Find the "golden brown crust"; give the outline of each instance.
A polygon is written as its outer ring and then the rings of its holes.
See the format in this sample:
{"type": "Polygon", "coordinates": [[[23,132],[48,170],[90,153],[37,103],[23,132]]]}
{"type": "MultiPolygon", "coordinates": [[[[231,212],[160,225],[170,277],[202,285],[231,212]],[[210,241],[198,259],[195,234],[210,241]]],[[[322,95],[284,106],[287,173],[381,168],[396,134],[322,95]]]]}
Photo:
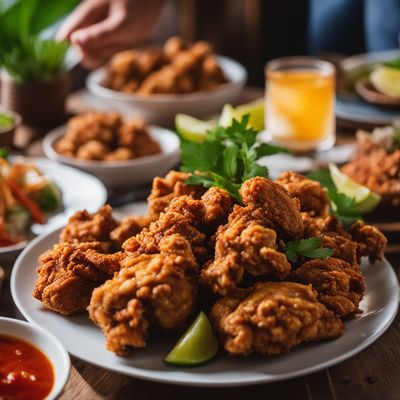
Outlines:
{"type": "Polygon", "coordinates": [[[287,282],[267,282],[257,284],[253,287],[246,290],[238,290],[231,295],[218,300],[211,310],[210,317],[216,329],[227,352],[232,355],[248,355],[254,352],[270,355],[280,354],[303,342],[324,340],[336,338],[342,335],[345,329],[341,320],[337,317],[322,304],[318,302],[316,294],[310,285],[304,285],[287,282]]]}

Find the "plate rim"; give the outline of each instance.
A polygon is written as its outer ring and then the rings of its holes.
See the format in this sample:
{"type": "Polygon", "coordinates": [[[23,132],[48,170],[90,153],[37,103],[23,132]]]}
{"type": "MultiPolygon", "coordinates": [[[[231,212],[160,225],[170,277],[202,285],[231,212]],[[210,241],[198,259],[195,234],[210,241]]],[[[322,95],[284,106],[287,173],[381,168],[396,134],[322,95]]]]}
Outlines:
{"type": "MultiPolygon", "coordinates": [[[[134,370],[131,373],[127,371],[121,371],[118,367],[108,366],[92,360],[89,361],[76,352],[70,350],[68,346],[64,345],[70,355],[97,367],[123,375],[144,380],[166,384],[173,384],[181,386],[206,387],[236,387],[246,385],[246,386],[283,381],[294,378],[311,374],[340,363],[350,358],[364,350],[372,344],[385,333],[392,323],[396,316],[399,308],[400,292],[399,281],[391,263],[384,257],[382,261],[385,263],[391,280],[397,288],[397,298],[386,305],[391,311],[390,317],[372,334],[359,345],[351,350],[338,356],[324,362],[305,368],[299,369],[295,371],[281,374],[276,379],[271,379],[264,377],[247,377],[237,381],[225,382],[227,381],[208,382],[196,380],[196,377],[187,375],[181,379],[169,377],[167,372],[160,375],[160,373],[155,374],[151,371],[145,371],[139,367],[130,367],[134,370]]],[[[35,325],[40,326],[29,314],[19,300],[17,285],[17,271],[21,267],[23,258],[37,243],[58,232],[63,228],[57,228],[46,234],[39,236],[32,240],[19,256],[13,268],[10,280],[10,286],[12,298],[18,309],[26,320],[35,325]]],[[[186,372],[191,370],[177,371],[180,372],[186,372]]]]}

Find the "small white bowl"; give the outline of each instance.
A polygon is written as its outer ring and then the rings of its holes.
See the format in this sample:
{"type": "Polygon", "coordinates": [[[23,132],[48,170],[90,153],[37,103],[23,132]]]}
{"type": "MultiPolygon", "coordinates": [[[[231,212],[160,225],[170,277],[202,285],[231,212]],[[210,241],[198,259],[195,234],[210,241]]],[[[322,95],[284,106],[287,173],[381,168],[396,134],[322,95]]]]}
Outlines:
{"type": "Polygon", "coordinates": [[[90,92],[93,96],[89,96],[88,101],[92,107],[103,110],[112,110],[117,111],[128,117],[137,115],[142,117],[150,123],[169,126],[173,125],[174,118],[177,113],[183,113],[191,115],[198,118],[206,117],[214,113],[219,112],[226,103],[234,103],[237,99],[241,91],[247,80],[247,73],[245,68],[237,62],[229,58],[221,56],[217,56],[218,62],[228,80],[228,82],[208,91],[204,91],[187,94],[155,94],[146,96],[116,91],[105,87],[102,84],[106,75],[106,69],[102,68],[90,73],[87,79],[86,84],[90,92]]]}
{"type": "Polygon", "coordinates": [[[68,379],[71,367],[69,355],[59,340],[51,334],[36,325],[30,324],[24,321],[8,318],[0,317],[0,334],[9,335],[25,341],[31,343],[45,354],[51,362],[54,370],[54,385],[46,400],[55,399],[60,395],[68,379]]]}
{"type": "Polygon", "coordinates": [[[43,140],[43,148],[47,157],[51,159],[77,168],[95,176],[108,187],[124,187],[135,186],[151,182],[155,176],[162,176],[178,164],[180,155],[179,147],[180,143],[178,136],[171,131],[160,127],[150,126],[149,131],[151,137],[160,144],[162,153],[124,161],[107,162],[103,161],[88,161],[64,156],[55,151],[54,145],[66,132],[66,126],[64,125],[50,132],[43,140]]]}

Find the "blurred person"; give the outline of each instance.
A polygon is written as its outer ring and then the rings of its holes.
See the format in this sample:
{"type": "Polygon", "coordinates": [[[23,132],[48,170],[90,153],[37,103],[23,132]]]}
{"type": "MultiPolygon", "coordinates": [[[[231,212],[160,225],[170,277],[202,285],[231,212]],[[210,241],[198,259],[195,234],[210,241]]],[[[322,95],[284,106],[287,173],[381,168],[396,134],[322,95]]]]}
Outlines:
{"type": "MultiPolygon", "coordinates": [[[[262,12],[271,20],[265,29],[260,28],[267,40],[273,42],[264,57],[268,58],[301,53],[315,55],[325,52],[335,52],[348,55],[357,53],[398,48],[400,28],[400,0],[295,0],[280,0],[279,2],[271,0],[259,0],[262,12]],[[304,32],[292,32],[300,29],[304,26],[304,32]],[[279,35],[275,35],[277,27],[281,30],[279,35]],[[268,25],[272,27],[268,32],[268,25]]],[[[90,69],[97,68],[106,62],[115,52],[142,44],[152,33],[160,16],[165,0],[83,0],[61,27],[58,37],[63,40],[69,40],[80,52],[83,65],[90,69]]]]}

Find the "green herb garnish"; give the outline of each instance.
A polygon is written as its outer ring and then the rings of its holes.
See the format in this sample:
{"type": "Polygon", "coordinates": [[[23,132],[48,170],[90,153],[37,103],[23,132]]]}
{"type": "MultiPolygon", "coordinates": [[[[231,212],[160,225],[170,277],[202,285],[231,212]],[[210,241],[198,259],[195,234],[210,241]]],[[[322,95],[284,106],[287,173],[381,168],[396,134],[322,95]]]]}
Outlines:
{"type": "Polygon", "coordinates": [[[283,148],[264,143],[257,143],[258,132],[252,128],[248,127],[249,115],[243,116],[240,122],[234,119],[231,126],[226,128],[219,126],[208,132],[205,141],[201,143],[193,142],[181,139],[181,158],[182,162],[181,171],[193,173],[185,182],[191,185],[202,185],[207,188],[214,186],[227,190],[237,202],[241,202],[239,191],[241,184],[247,179],[258,176],[269,177],[268,168],[257,163],[261,157],[289,151],[283,148]]]}
{"type": "Polygon", "coordinates": [[[0,128],[5,128],[10,127],[13,125],[14,121],[14,117],[8,114],[0,113],[0,128]]]}
{"type": "Polygon", "coordinates": [[[329,257],[333,254],[334,250],[330,248],[321,247],[322,239],[317,237],[310,237],[312,238],[298,240],[294,241],[290,241],[286,243],[285,255],[289,261],[294,263],[297,262],[298,257],[301,256],[306,257],[312,259],[321,259],[329,257]]]}
{"type": "Polygon", "coordinates": [[[382,63],[386,66],[394,68],[400,69],[400,58],[399,58],[389,61],[382,63]]]}
{"type": "Polygon", "coordinates": [[[355,198],[347,196],[347,195],[338,191],[332,179],[328,169],[323,169],[318,171],[313,171],[307,174],[309,178],[319,182],[327,189],[328,197],[330,201],[330,212],[334,215],[346,226],[350,225],[361,218],[361,213],[358,211],[355,198]]]}
{"type": "Polygon", "coordinates": [[[0,158],[6,159],[7,160],[9,156],[9,152],[5,149],[4,148],[0,148],[0,158]]]}

